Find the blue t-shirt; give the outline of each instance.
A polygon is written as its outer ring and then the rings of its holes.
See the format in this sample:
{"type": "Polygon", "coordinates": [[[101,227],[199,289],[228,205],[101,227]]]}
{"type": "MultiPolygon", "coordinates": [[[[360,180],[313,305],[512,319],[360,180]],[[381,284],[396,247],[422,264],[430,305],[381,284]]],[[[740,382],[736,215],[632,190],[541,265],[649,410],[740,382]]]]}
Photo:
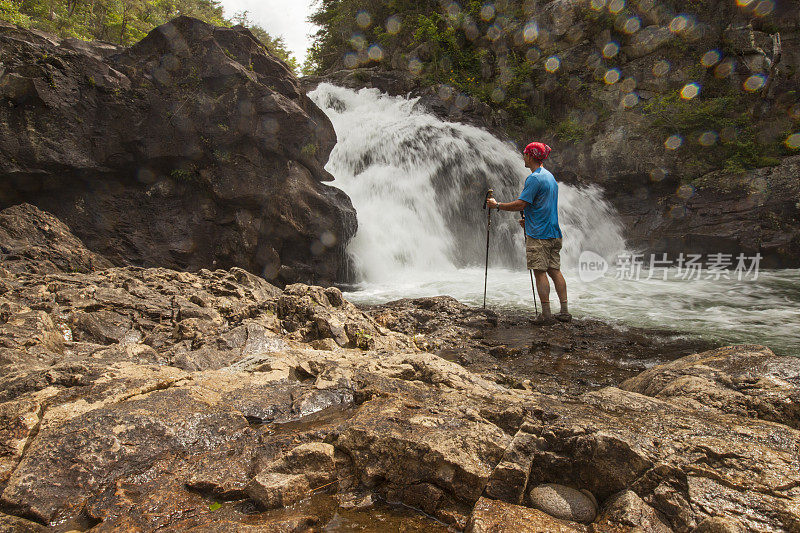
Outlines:
{"type": "Polygon", "coordinates": [[[551,172],[541,166],[526,178],[524,188],[519,198],[529,204],[524,208],[525,226],[525,232],[529,237],[537,239],[546,239],[561,238],[562,234],[559,226],[557,206],[558,200],[558,185],[551,172]]]}

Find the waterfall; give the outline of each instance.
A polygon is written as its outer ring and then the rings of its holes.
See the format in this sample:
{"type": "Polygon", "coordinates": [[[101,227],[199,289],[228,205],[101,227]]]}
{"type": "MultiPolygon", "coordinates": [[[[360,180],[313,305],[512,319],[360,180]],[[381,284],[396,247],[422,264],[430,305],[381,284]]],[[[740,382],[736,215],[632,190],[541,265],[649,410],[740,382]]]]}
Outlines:
{"type": "MultiPolygon", "coordinates": [[[[519,150],[476,127],[443,121],[418,106],[417,99],[387,96],[374,89],[351,90],[323,83],[308,95],[332,120],[338,139],[326,169],[336,178],[332,184],[349,195],[357,211],[358,231],[348,247],[359,281],[375,283],[403,279],[426,272],[449,272],[483,265],[486,245],[486,212],[481,208],[487,188],[494,188],[496,199],[507,202],[517,199],[528,173],[519,150]]],[[[559,220],[564,236],[563,269],[575,267],[581,251],[591,250],[611,260],[624,248],[624,240],[612,209],[602,198],[598,188],[578,188],[559,184],[559,220]]],[[[524,269],[523,232],[518,224],[519,214],[493,211],[490,259],[490,267],[524,269]]]]}
{"type": "MultiPolygon", "coordinates": [[[[347,288],[347,298],[357,303],[374,304],[402,298],[448,294],[469,305],[482,305],[486,238],[486,211],[481,209],[486,189],[491,187],[500,201],[516,200],[529,173],[518,150],[478,128],[444,121],[424,111],[415,99],[387,96],[372,88],[356,91],[323,84],[309,95],[331,119],[339,139],[326,167],[336,179],[331,183],[348,193],[357,211],[358,231],[347,248],[356,269],[357,284],[347,288]]],[[[573,314],[648,328],[672,328],[715,341],[761,343],[794,356],[799,352],[796,332],[800,317],[800,271],[763,272],[757,280],[682,280],[673,269],[668,279],[629,280],[616,277],[613,267],[607,276],[594,280],[582,279],[576,266],[581,251],[594,251],[611,263],[626,247],[613,209],[603,200],[599,188],[577,188],[561,183],[559,187],[559,221],[565,239],[561,257],[573,314]]],[[[525,269],[522,230],[517,223],[519,214],[493,211],[487,305],[493,309],[533,314],[530,278],[525,269]]]]}

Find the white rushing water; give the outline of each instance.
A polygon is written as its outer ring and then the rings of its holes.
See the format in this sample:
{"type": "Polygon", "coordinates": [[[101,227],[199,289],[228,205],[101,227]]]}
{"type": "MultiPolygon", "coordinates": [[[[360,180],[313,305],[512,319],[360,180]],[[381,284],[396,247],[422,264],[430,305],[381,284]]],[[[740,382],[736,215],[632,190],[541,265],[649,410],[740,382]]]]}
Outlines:
{"type": "MultiPolygon", "coordinates": [[[[335,178],[334,184],[349,195],[357,211],[359,230],[347,248],[353,260],[357,283],[346,296],[356,302],[379,303],[401,298],[447,294],[471,305],[482,304],[486,239],[486,211],[481,209],[486,189],[491,187],[500,201],[515,200],[528,173],[516,148],[475,127],[445,122],[419,108],[415,99],[387,96],[374,89],[353,90],[322,84],[309,95],[331,119],[339,139],[326,168],[335,178]]],[[[593,251],[612,263],[626,248],[616,216],[597,188],[578,189],[565,184],[559,184],[559,219],[564,237],[562,264],[573,314],[627,325],[670,329],[723,342],[765,343],[782,353],[800,355],[800,271],[760,272],[757,280],[680,279],[673,270],[667,280],[616,279],[613,269],[597,281],[582,281],[576,268],[582,251],[593,251]]],[[[487,305],[495,309],[533,312],[530,278],[524,264],[523,237],[516,213],[492,212],[487,305]]]]}

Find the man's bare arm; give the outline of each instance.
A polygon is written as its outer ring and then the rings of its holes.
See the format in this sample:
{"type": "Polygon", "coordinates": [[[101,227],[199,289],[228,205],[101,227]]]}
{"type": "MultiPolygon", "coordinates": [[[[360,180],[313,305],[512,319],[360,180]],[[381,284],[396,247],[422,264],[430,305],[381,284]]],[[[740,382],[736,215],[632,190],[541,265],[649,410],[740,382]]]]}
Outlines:
{"type": "Polygon", "coordinates": [[[522,200],[518,199],[511,202],[499,203],[493,198],[488,198],[487,205],[491,208],[497,207],[501,210],[510,211],[521,211],[530,204],[522,200]]]}

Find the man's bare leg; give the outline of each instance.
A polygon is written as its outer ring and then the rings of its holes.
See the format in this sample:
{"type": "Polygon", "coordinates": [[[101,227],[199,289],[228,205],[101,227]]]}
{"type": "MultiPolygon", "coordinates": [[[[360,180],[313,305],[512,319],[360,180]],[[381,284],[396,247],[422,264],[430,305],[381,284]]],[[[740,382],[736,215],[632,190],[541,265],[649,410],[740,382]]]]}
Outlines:
{"type": "Polygon", "coordinates": [[[558,295],[561,307],[560,316],[572,318],[569,314],[566,282],[560,270],[551,268],[552,269],[548,269],[547,273],[553,281],[557,295],[558,295]]]}
{"type": "Polygon", "coordinates": [[[537,292],[539,296],[542,306],[542,315],[546,318],[551,316],[550,304],[549,300],[550,288],[549,281],[547,275],[547,271],[543,270],[534,270],[534,276],[535,276],[537,292]]]}

